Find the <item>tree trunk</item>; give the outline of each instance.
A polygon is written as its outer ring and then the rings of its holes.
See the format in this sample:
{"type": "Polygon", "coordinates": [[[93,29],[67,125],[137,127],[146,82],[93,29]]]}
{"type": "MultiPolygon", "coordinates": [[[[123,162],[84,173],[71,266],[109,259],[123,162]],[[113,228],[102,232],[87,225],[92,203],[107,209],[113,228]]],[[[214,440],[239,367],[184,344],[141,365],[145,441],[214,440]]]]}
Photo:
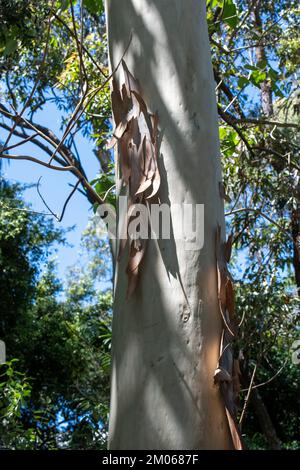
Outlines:
{"type": "MultiPolygon", "coordinates": [[[[272,91],[271,84],[269,80],[265,80],[260,84],[261,94],[261,105],[263,114],[268,117],[273,114],[273,108],[272,91]]],[[[261,0],[258,0],[254,9],[254,15],[253,13],[254,21],[254,26],[258,35],[261,36],[263,33],[263,26],[260,13],[260,8],[261,0]]],[[[258,63],[267,62],[267,56],[266,58],[265,48],[263,44],[264,39],[263,37],[258,41],[258,45],[255,49],[256,53],[256,58],[258,63]]]]}
{"type": "Polygon", "coordinates": [[[170,240],[149,240],[137,290],[131,299],[126,302],[126,258],[116,268],[113,332],[113,350],[109,439],[109,449],[231,449],[232,444],[223,404],[219,390],[214,384],[213,377],[218,362],[222,324],[218,306],[215,243],[217,226],[224,228],[223,203],[218,192],[221,179],[216,102],[206,21],[205,0],[106,0],[106,7],[111,69],[115,67],[122,56],[132,33],[132,39],[125,57],[127,66],[140,83],[143,98],[151,111],[158,112],[160,136],[159,167],[161,176],[160,201],[171,206],[175,203],[204,204],[204,246],[191,249],[189,243],[183,239],[177,240],[176,235],[180,229],[180,220],[172,218],[172,236],[170,240]]]}
{"type": "MultiPolygon", "coordinates": [[[[298,296],[300,296],[300,207],[292,212],[291,219],[292,230],[293,244],[293,265],[295,274],[295,278],[297,289],[298,296]]],[[[296,195],[300,192],[297,186],[297,190],[296,195]]]]}
{"type": "MultiPolygon", "coordinates": [[[[258,420],[261,431],[267,442],[270,450],[279,450],[282,448],[280,440],[277,435],[276,430],[273,423],[270,415],[265,403],[262,398],[257,388],[253,388],[251,392],[250,399],[253,410],[258,420]]],[[[245,360],[241,367],[242,373],[240,377],[243,388],[248,388],[251,380],[247,366],[244,365],[249,363],[245,360]]]]}
{"type": "MultiPolygon", "coordinates": [[[[300,209],[295,209],[291,215],[291,222],[293,242],[293,264],[298,295],[300,296],[300,209]]],[[[269,117],[273,115],[273,102],[271,85],[269,81],[265,80],[260,84],[261,92],[261,102],[262,112],[265,116],[269,117]]],[[[254,19],[254,23],[256,30],[259,35],[262,35],[263,31],[263,25],[260,13],[260,8],[261,0],[257,0],[253,15],[254,19]]],[[[262,44],[264,39],[262,39],[256,49],[256,56],[257,62],[265,61],[267,59],[264,46],[262,44]]],[[[297,195],[299,192],[298,185],[295,190],[297,195]]]]}
{"type": "Polygon", "coordinates": [[[279,450],[282,448],[281,443],[276,433],[276,431],[271,420],[269,413],[257,389],[253,389],[251,400],[263,434],[267,441],[269,446],[269,450],[279,450]]]}

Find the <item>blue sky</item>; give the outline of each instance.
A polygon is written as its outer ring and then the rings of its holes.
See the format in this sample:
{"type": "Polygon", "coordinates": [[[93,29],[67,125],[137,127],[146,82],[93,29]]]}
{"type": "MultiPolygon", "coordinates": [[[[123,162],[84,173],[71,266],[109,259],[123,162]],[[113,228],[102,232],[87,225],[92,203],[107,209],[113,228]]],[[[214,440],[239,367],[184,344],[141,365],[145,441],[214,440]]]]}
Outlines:
{"type": "MultiPolygon", "coordinates": [[[[55,213],[60,213],[67,196],[71,189],[69,183],[73,184],[77,180],[66,172],[58,172],[42,167],[27,161],[5,161],[2,170],[2,176],[13,182],[27,183],[37,183],[38,179],[42,176],[40,190],[47,203],[55,213]]],[[[72,198],[67,208],[63,221],[59,223],[54,219],[55,225],[65,228],[75,225],[75,229],[67,234],[67,242],[73,246],[58,247],[57,259],[58,263],[58,274],[62,278],[66,272],[66,268],[76,262],[80,241],[81,234],[88,222],[89,217],[92,215],[91,205],[84,196],[77,192],[72,198]]],[[[89,180],[93,179],[99,171],[99,165],[93,153],[93,143],[78,133],[76,140],[76,144],[89,180]]],[[[60,125],[61,121],[61,115],[54,104],[48,102],[42,111],[38,112],[35,116],[34,120],[39,123],[46,126],[52,130],[61,137],[60,125]]],[[[32,209],[42,212],[48,212],[38,194],[36,188],[30,188],[24,193],[25,200],[32,205],[32,209]]],[[[32,144],[26,143],[25,145],[12,150],[12,153],[29,155],[41,158],[42,152],[32,144]]],[[[0,129],[0,140],[5,140],[6,132],[0,129]]],[[[13,137],[10,143],[14,143],[19,140],[13,137]]]]}

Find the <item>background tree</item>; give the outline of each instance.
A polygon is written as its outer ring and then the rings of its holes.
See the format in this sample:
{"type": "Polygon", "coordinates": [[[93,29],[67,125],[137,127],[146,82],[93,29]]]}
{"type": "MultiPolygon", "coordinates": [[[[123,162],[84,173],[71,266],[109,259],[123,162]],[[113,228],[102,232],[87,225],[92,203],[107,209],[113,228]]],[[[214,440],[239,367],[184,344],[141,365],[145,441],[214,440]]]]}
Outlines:
{"type": "MultiPolygon", "coordinates": [[[[220,132],[224,178],[230,199],[227,205],[229,222],[238,255],[237,260],[242,260],[243,269],[235,273],[239,283],[239,298],[237,304],[243,324],[242,345],[244,383],[250,383],[250,375],[256,371],[255,383],[282,379],[281,386],[287,387],[284,393],[287,397],[294,386],[296,367],[291,364],[289,347],[298,335],[296,326],[299,319],[299,303],[294,286],[298,288],[299,246],[297,239],[299,228],[298,210],[299,200],[298,184],[299,176],[299,120],[297,116],[297,89],[299,66],[297,31],[299,27],[298,4],[292,1],[270,3],[256,0],[247,2],[224,2],[224,9],[220,2],[208,2],[208,16],[221,123],[220,132]],[[259,331],[260,345],[253,340],[259,331]]],[[[272,384],[258,389],[253,389],[251,405],[254,409],[268,447],[278,448],[282,445],[276,433],[277,429],[283,442],[285,438],[281,428],[293,429],[272,406],[268,390],[272,390],[272,384]]],[[[248,417],[243,424],[247,429],[248,417]]],[[[249,424],[254,419],[249,415],[249,424]]],[[[293,439],[298,439],[292,430],[293,439]]]]}
{"type": "MultiPolygon", "coordinates": [[[[65,239],[61,230],[54,229],[52,220],[31,212],[20,197],[20,188],[6,185],[1,186],[0,241],[1,259],[1,337],[6,342],[8,363],[1,367],[0,400],[1,415],[0,428],[1,446],[8,448],[54,449],[59,448],[104,448],[106,441],[108,404],[109,366],[110,359],[109,350],[111,296],[110,291],[96,295],[94,291],[97,283],[86,272],[73,280],[66,288],[62,298],[62,286],[55,275],[55,268],[50,256],[53,251],[53,243],[61,243],[65,239]],[[84,281],[84,277],[89,277],[89,283],[84,281]],[[76,281],[76,296],[74,285],[76,281]]],[[[98,253],[94,257],[92,248],[93,232],[90,228],[84,239],[89,241],[89,258],[95,272],[97,266],[100,280],[106,273],[104,262],[106,247],[102,244],[101,268],[97,265],[98,253]]]]}

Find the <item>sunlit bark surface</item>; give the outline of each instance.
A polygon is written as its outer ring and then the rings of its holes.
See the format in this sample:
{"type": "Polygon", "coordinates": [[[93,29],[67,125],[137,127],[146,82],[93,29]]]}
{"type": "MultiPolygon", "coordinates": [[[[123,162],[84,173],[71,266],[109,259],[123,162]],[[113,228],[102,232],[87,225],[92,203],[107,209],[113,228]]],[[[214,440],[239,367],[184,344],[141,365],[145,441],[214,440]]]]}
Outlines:
{"type": "Polygon", "coordinates": [[[170,240],[149,241],[137,290],[130,300],[126,301],[127,278],[126,273],[126,255],[117,268],[113,328],[113,353],[109,449],[230,449],[231,445],[227,422],[218,389],[212,381],[218,359],[222,324],[218,308],[215,247],[215,236],[217,225],[224,226],[223,205],[219,192],[219,184],[221,180],[216,106],[209,45],[205,16],[205,0],[107,0],[106,4],[110,59],[112,70],[123,55],[132,32],[132,40],[125,57],[127,65],[133,74],[140,82],[143,98],[152,112],[158,111],[160,135],[159,164],[162,181],[159,193],[161,202],[171,204],[177,203],[204,204],[204,247],[191,249],[187,240],[176,240],[181,218],[172,218],[173,235],[170,240]]]}

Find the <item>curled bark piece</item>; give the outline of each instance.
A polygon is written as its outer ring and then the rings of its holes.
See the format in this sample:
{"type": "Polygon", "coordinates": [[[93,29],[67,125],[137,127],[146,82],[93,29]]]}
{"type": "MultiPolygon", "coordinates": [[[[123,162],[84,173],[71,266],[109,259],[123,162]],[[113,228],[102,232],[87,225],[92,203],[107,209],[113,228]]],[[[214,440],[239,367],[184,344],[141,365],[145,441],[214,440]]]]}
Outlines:
{"type": "Polygon", "coordinates": [[[223,248],[224,252],[224,256],[227,263],[229,263],[231,256],[232,248],[232,244],[233,238],[232,234],[230,234],[223,248]]]}
{"type": "Polygon", "coordinates": [[[220,343],[220,354],[219,359],[214,376],[214,381],[219,387],[224,404],[228,423],[234,447],[238,451],[244,448],[236,416],[236,398],[239,391],[239,360],[233,358],[233,350],[232,343],[235,338],[237,333],[235,324],[234,309],[234,292],[233,281],[228,269],[227,264],[230,259],[232,240],[230,236],[226,242],[221,242],[221,227],[218,225],[216,233],[216,263],[217,271],[219,307],[224,326],[220,343]]]}
{"type": "Polygon", "coordinates": [[[228,371],[223,368],[219,367],[220,368],[217,368],[214,374],[214,380],[215,384],[226,381],[227,382],[231,382],[232,378],[228,371]]]}
{"type": "MultiPolygon", "coordinates": [[[[118,143],[118,161],[123,185],[128,187],[131,205],[138,203],[146,206],[146,200],[150,199],[156,195],[160,186],[160,176],[158,166],[158,146],[157,142],[158,124],[158,115],[150,113],[141,92],[138,81],[129,70],[123,59],[122,65],[125,81],[119,88],[115,79],[113,80],[111,97],[113,114],[116,126],[111,140],[107,148],[114,148],[118,143]]],[[[140,245],[128,235],[128,225],[130,218],[129,212],[125,225],[122,230],[122,237],[119,248],[118,261],[122,255],[128,241],[130,246],[127,269],[128,279],[128,298],[133,294],[136,287],[140,270],[140,265],[146,249],[146,240],[140,240],[140,245]]],[[[148,229],[148,220],[144,222],[148,229]]]]}
{"type": "Polygon", "coordinates": [[[226,193],[225,187],[223,183],[221,181],[219,184],[219,191],[221,198],[225,200],[225,201],[230,203],[231,201],[231,199],[226,193]]]}

